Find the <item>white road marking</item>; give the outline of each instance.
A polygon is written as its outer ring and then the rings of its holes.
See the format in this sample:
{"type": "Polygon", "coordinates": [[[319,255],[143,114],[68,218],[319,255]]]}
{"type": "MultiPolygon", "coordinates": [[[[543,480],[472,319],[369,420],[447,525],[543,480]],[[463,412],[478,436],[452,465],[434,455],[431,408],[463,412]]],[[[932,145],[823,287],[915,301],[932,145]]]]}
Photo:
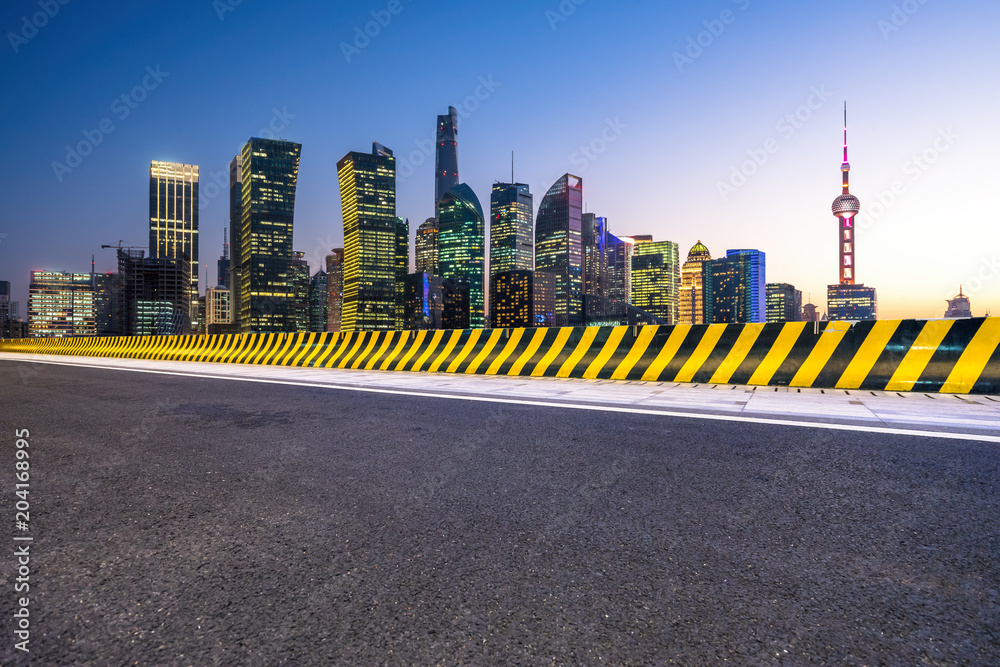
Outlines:
{"type": "MultiPolygon", "coordinates": [[[[775,419],[737,415],[693,413],[670,410],[559,401],[441,393],[338,384],[331,382],[309,382],[263,377],[252,377],[142,368],[137,368],[72,361],[40,360],[35,357],[23,358],[10,355],[1,355],[0,360],[134,372],[207,379],[263,383],[281,385],[442,399],[542,407],[671,417],[712,421],[734,422],[866,433],[873,433],[984,442],[1000,443],[1000,436],[949,431],[937,431],[801,420],[775,419]]],[[[285,367],[246,367],[243,371],[288,371],[294,369],[285,367]]],[[[1000,430],[999,421],[995,430],[1000,430]]],[[[875,415],[873,421],[879,421],[875,415]]]]}

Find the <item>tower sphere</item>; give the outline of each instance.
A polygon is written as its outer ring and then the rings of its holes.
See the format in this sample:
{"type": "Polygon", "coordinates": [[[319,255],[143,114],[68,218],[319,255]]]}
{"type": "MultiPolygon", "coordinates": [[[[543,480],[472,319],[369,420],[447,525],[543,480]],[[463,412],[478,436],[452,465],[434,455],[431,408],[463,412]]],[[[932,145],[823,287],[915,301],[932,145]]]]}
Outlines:
{"type": "Polygon", "coordinates": [[[843,218],[854,217],[860,210],[860,201],[856,196],[849,194],[843,194],[834,200],[832,207],[832,211],[835,216],[843,218]]]}

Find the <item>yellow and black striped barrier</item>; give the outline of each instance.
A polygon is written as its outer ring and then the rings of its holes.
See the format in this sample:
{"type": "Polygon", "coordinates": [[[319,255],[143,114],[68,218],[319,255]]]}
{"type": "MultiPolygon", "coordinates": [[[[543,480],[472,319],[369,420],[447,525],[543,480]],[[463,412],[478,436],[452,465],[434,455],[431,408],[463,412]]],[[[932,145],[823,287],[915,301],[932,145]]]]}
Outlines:
{"type": "Polygon", "coordinates": [[[349,369],[439,372],[473,374],[735,384],[926,392],[1000,394],[1000,317],[948,320],[879,320],[851,324],[843,322],[676,326],[602,327],[382,332],[257,334],[0,340],[0,351],[12,352],[349,369]]]}

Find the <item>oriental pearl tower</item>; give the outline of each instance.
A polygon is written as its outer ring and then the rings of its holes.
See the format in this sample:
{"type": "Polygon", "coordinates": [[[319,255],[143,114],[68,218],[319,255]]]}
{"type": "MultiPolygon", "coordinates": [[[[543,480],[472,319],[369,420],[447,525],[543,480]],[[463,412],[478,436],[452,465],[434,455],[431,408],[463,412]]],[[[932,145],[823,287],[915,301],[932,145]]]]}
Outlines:
{"type": "Polygon", "coordinates": [[[840,220],[840,277],[839,281],[841,285],[855,285],[854,239],[854,220],[860,210],[860,200],[849,192],[849,179],[850,165],[848,161],[847,122],[847,107],[845,101],[844,114],[844,134],[843,161],[841,168],[843,181],[842,186],[842,194],[833,201],[832,212],[840,220]]]}

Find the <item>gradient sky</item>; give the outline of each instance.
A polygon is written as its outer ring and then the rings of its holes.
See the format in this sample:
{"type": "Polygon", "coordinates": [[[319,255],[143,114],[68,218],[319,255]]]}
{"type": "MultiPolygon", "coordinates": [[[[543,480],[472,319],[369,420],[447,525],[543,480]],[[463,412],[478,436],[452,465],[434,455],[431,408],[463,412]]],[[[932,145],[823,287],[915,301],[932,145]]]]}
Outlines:
{"type": "Polygon", "coordinates": [[[529,183],[537,206],[548,187],[566,171],[583,177],[588,210],[609,218],[611,232],[678,242],[682,257],[699,238],[718,257],[729,248],[757,248],[767,253],[767,281],[793,283],[823,309],[826,285],[837,280],[837,224],[829,205],[839,193],[843,101],[849,101],[852,190],[863,202],[856,266],[859,281],[878,288],[880,317],[939,317],[962,283],[976,315],[1000,312],[1000,227],[994,205],[1000,147],[1000,51],[996,42],[1000,5],[993,0],[815,1],[716,0],[696,3],[626,0],[432,2],[428,0],[269,3],[258,0],[88,3],[70,0],[36,32],[23,24],[56,0],[9,1],[0,10],[5,158],[0,163],[0,280],[10,280],[25,316],[30,269],[89,271],[92,253],[100,271],[115,270],[114,253],[100,244],[146,245],[148,237],[148,167],[151,159],[198,164],[201,170],[201,257],[213,281],[228,215],[227,165],[245,142],[269,126],[303,146],[295,215],[295,245],[314,266],[343,239],[336,162],[350,150],[369,151],[373,139],[393,149],[398,159],[397,213],[415,227],[433,212],[433,157],[421,149],[449,104],[464,110],[459,130],[459,171],[487,207],[492,182],[509,179],[513,149],[517,181],[529,183]],[[114,128],[68,173],[52,167],[103,123],[114,128]],[[392,17],[364,47],[345,56],[344,49],[374,16],[392,17]],[[145,81],[147,86],[124,119],[123,97],[145,81]],[[733,171],[752,172],[742,182],[733,171]]]}

